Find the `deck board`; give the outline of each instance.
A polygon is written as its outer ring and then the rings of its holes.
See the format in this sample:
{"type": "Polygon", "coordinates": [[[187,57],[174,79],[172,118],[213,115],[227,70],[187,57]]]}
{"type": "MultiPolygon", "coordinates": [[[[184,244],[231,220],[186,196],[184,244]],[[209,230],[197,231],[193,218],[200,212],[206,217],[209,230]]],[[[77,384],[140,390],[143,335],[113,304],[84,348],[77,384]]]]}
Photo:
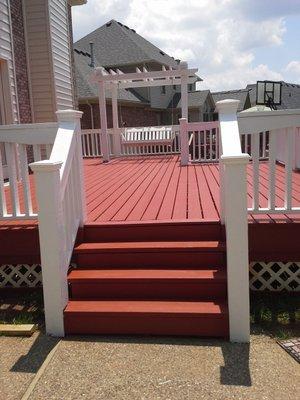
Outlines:
{"type": "MultiPolygon", "coordinates": [[[[219,167],[217,163],[197,164],[181,167],[179,155],[168,155],[164,156],[150,156],[126,157],[115,159],[107,164],[102,163],[101,159],[84,159],[85,188],[87,207],[87,223],[119,222],[176,221],[188,220],[219,221],[220,213],[219,167]]],[[[249,215],[249,222],[257,223],[266,222],[274,223],[276,222],[283,223],[300,222],[300,215],[249,215]]],[[[267,206],[268,188],[268,176],[269,166],[267,162],[261,162],[260,167],[259,204],[263,207],[267,206]]],[[[279,163],[276,167],[276,206],[282,206],[284,202],[285,174],[283,167],[279,163]]],[[[300,172],[293,172],[293,206],[300,206],[300,172]]],[[[25,221],[9,221],[1,220],[0,227],[9,226],[16,228],[37,225],[37,220],[25,221]]],[[[252,173],[252,165],[250,164],[247,171],[248,193],[248,206],[252,205],[253,188],[252,173]]],[[[33,206],[36,211],[36,204],[33,175],[30,175],[30,183],[33,195],[33,206]]],[[[8,188],[5,189],[9,212],[11,210],[11,201],[8,188]]],[[[24,208],[23,194],[20,186],[19,193],[22,211],[24,208]]]]}

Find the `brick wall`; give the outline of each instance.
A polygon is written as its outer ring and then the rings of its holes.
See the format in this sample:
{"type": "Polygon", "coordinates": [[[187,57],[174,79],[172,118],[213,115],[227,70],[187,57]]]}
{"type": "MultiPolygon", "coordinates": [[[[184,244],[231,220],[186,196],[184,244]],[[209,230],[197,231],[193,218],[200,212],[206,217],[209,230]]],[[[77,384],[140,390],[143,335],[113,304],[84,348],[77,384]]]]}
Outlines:
{"type": "MultiPolygon", "coordinates": [[[[121,126],[121,115],[122,113],[122,122],[126,124],[127,127],[148,126],[156,126],[161,124],[161,112],[142,107],[137,107],[121,106],[121,112],[119,111],[119,126],[121,126]]],[[[83,112],[81,123],[82,125],[82,129],[92,129],[91,117],[91,113],[90,106],[86,104],[79,104],[79,110],[83,112]]],[[[92,104],[94,120],[94,128],[96,129],[100,127],[100,117],[99,108],[98,104],[92,104]]],[[[108,128],[112,128],[112,109],[111,105],[107,105],[107,114],[108,128]]]]}
{"type": "Polygon", "coordinates": [[[20,123],[31,123],[32,119],[30,102],[29,85],[27,70],[27,66],[26,53],[24,29],[23,18],[22,0],[10,0],[13,39],[14,53],[15,68],[17,87],[18,102],[19,106],[20,123]]]}

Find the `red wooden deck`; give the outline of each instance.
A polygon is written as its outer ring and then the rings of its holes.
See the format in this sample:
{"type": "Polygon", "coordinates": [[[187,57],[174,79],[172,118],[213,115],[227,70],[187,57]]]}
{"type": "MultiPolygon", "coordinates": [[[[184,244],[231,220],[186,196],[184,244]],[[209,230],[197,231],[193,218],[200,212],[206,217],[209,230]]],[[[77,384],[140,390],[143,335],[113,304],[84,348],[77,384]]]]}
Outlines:
{"type": "MultiPolygon", "coordinates": [[[[179,156],[152,156],[114,159],[109,164],[104,164],[98,159],[84,159],[85,185],[87,208],[87,223],[166,221],[220,221],[220,197],[218,164],[195,164],[184,167],[180,167],[179,156]]],[[[290,215],[282,214],[278,215],[249,215],[249,222],[300,222],[300,214],[290,215]]],[[[268,165],[265,161],[260,166],[260,206],[267,207],[268,185],[268,165]]],[[[281,165],[277,165],[276,176],[276,207],[284,206],[284,169],[281,165]]],[[[300,206],[300,172],[293,172],[293,206],[300,206]]],[[[5,221],[1,220],[0,225],[5,226],[14,226],[35,225],[37,221],[5,221]]],[[[251,206],[252,194],[252,168],[249,164],[248,173],[248,206],[251,206]]],[[[34,197],[34,182],[30,175],[33,195],[33,206],[36,211],[36,201],[34,197]]],[[[9,212],[11,209],[10,194],[7,188],[6,192],[9,212]]],[[[22,191],[20,187],[21,210],[23,206],[22,191]]]]}
{"type": "MultiPolygon", "coordinates": [[[[220,219],[219,194],[219,177],[218,164],[196,164],[181,168],[178,156],[155,156],[124,158],[116,159],[105,165],[98,159],[84,159],[85,185],[87,208],[87,225],[131,225],[131,231],[136,225],[153,224],[163,222],[169,224],[173,222],[184,223],[190,221],[219,223],[220,219]]],[[[281,257],[291,260],[300,259],[300,250],[297,240],[300,234],[300,215],[249,215],[249,232],[250,252],[253,260],[275,258],[274,252],[280,251],[281,257]]],[[[0,255],[5,262],[37,262],[39,255],[37,220],[25,221],[18,221],[0,221],[0,239],[2,246],[0,255]]],[[[260,163],[260,206],[267,206],[268,182],[268,163],[260,163]]],[[[276,206],[282,206],[284,201],[284,168],[277,164],[276,177],[276,206]]],[[[300,205],[300,172],[293,172],[293,205],[300,205]]],[[[249,164],[248,173],[248,200],[251,207],[252,191],[252,168],[249,164]]],[[[8,187],[6,191],[9,211],[11,207],[8,187]]],[[[32,174],[30,178],[34,197],[34,183],[32,174]]],[[[183,229],[183,225],[177,225],[173,229],[183,229]]],[[[36,201],[33,197],[33,205],[36,210],[36,201]]],[[[161,235],[165,229],[160,225],[161,235]]],[[[19,192],[22,201],[22,188],[19,192]]]]}

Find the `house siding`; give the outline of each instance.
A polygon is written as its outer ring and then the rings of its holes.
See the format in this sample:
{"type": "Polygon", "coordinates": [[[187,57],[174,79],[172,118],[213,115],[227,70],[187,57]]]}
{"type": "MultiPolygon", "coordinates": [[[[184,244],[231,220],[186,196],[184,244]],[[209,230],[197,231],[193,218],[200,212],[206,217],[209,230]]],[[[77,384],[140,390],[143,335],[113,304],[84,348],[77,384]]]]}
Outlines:
{"type": "Polygon", "coordinates": [[[54,83],[57,109],[70,109],[74,108],[72,68],[71,63],[70,36],[69,27],[69,12],[66,0],[49,0],[50,33],[53,59],[54,83]]]}
{"type": "Polygon", "coordinates": [[[10,86],[11,88],[12,120],[6,122],[11,123],[19,123],[18,101],[17,96],[16,82],[16,78],[14,68],[14,53],[13,48],[12,27],[10,9],[8,0],[0,0],[0,58],[6,60],[8,65],[9,76],[10,86]]]}
{"type": "Polygon", "coordinates": [[[23,4],[25,5],[26,37],[28,53],[28,62],[30,82],[33,116],[33,122],[47,122],[55,120],[56,103],[55,101],[51,51],[49,30],[48,7],[48,3],[43,0],[30,0],[23,4]]]}
{"type": "Polygon", "coordinates": [[[27,67],[26,47],[24,29],[22,0],[11,0],[10,3],[11,18],[12,24],[13,46],[14,51],[15,73],[16,77],[18,100],[20,123],[32,123],[30,97],[27,67]]]}

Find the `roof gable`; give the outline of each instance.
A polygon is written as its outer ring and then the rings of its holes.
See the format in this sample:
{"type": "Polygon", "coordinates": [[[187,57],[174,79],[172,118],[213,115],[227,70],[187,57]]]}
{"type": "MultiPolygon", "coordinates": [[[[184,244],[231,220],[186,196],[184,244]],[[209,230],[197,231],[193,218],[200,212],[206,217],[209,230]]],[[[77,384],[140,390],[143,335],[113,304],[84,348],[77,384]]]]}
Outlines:
{"type": "Polygon", "coordinates": [[[134,64],[140,64],[148,62],[156,62],[164,65],[176,67],[178,62],[138,34],[132,29],[115,20],[111,20],[99,28],[74,43],[74,48],[84,51],[89,51],[90,47],[89,43],[94,42],[94,53],[98,66],[109,67],[134,64]]]}
{"type": "MultiPolygon", "coordinates": [[[[202,106],[207,101],[208,97],[212,97],[209,90],[198,90],[200,91],[196,91],[190,92],[188,94],[188,107],[191,108],[195,107],[194,108],[202,106]]],[[[176,92],[170,102],[168,106],[168,108],[180,108],[181,106],[181,94],[180,92],[176,92]]],[[[212,102],[213,104],[213,99],[212,102]]]]}
{"type": "Polygon", "coordinates": [[[244,110],[244,109],[247,104],[246,104],[249,93],[248,89],[241,89],[239,90],[232,90],[226,91],[214,92],[213,91],[212,96],[215,102],[227,99],[232,99],[239,100],[240,102],[238,107],[238,111],[240,111],[244,110]]]}

